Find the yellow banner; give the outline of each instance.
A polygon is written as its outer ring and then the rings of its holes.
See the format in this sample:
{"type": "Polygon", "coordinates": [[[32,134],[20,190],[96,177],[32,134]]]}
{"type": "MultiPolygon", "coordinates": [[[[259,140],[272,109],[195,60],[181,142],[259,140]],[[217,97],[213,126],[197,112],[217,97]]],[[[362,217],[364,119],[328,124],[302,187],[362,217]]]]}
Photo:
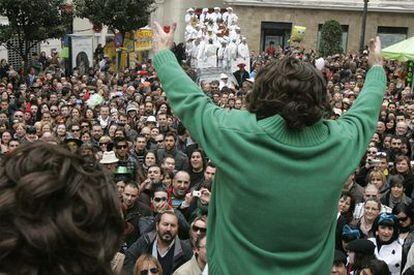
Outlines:
{"type": "Polygon", "coordinates": [[[138,51],[144,51],[151,50],[152,48],[152,43],[153,31],[150,29],[140,29],[135,32],[135,42],[136,40],[135,46],[135,50],[138,51]]]}

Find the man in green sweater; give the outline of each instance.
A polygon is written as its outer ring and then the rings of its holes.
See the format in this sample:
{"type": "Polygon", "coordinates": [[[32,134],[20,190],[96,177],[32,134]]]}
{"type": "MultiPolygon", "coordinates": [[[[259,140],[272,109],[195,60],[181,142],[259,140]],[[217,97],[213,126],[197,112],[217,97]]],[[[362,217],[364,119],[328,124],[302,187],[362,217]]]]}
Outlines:
{"type": "Polygon", "coordinates": [[[255,86],[248,100],[248,111],[226,110],[217,107],[182,70],[172,52],[168,50],[173,43],[174,26],[168,34],[157,24],[154,39],[154,65],[173,109],[194,138],[204,149],[213,162],[217,164],[217,168],[209,210],[207,243],[210,274],[328,274],[333,261],[337,203],[344,182],[357,166],[376,128],[376,123],[385,90],[386,80],[380,55],[380,40],[371,41],[370,63],[372,67],[367,74],[364,88],[351,109],[337,121],[322,119],[328,107],[325,82],[319,72],[309,64],[290,57],[268,65],[256,76],[255,86]]]}

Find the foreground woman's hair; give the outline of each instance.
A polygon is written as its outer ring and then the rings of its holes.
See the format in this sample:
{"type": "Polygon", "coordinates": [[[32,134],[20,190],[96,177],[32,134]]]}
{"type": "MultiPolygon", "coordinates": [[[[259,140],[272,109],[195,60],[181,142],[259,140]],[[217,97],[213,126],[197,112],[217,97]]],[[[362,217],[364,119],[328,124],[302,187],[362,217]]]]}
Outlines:
{"type": "Polygon", "coordinates": [[[119,246],[123,226],[119,203],[112,183],[107,175],[98,167],[87,166],[81,158],[58,146],[45,143],[40,141],[27,146],[23,146],[4,158],[0,166],[0,273],[13,274],[100,274],[104,275],[112,273],[110,262],[119,246]]]}

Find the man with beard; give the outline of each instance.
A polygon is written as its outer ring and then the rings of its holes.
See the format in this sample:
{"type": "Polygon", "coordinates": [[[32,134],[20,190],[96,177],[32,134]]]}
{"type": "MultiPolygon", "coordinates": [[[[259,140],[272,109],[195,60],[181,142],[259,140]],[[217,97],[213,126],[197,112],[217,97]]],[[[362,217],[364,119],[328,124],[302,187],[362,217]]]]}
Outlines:
{"type": "Polygon", "coordinates": [[[393,136],[391,139],[390,144],[390,148],[388,152],[390,162],[394,162],[396,156],[401,155],[402,155],[401,149],[402,145],[403,142],[401,137],[397,136],[393,136]]]}
{"type": "Polygon", "coordinates": [[[99,150],[100,149],[99,144],[99,139],[103,136],[104,132],[102,126],[100,124],[96,124],[92,126],[92,135],[91,142],[93,146],[99,150]]]}
{"type": "Polygon", "coordinates": [[[186,170],[188,167],[188,157],[181,151],[176,148],[177,138],[177,137],[174,132],[170,132],[165,135],[164,144],[165,148],[157,150],[157,159],[162,161],[165,157],[170,155],[174,157],[175,161],[175,169],[178,170],[186,170]]]}
{"type": "Polygon", "coordinates": [[[193,248],[194,254],[194,256],[187,262],[178,269],[173,275],[197,275],[201,274],[206,266],[207,262],[206,238],[206,237],[207,236],[199,237],[196,241],[195,247],[193,248]]]}
{"type": "Polygon", "coordinates": [[[191,259],[192,255],[191,247],[180,239],[177,234],[178,232],[178,219],[174,211],[168,210],[158,215],[156,222],[156,230],[141,236],[125,253],[124,270],[125,274],[129,275],[133,275],[133,268],[137,259],[144,254],[151,254],[158,259],[162,266],[163,271],[163,275],[170,275],[177,269],[186,262],[191,259]]]}

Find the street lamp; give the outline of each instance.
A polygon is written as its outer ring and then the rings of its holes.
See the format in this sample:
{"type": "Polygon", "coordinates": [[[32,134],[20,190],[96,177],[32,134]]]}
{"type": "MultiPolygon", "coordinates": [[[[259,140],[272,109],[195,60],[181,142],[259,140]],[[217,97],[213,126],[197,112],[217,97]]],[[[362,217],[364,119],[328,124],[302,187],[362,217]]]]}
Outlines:
{"type": "Polygon", "coordinates": [[[364,50],[365,40],[366,22],[367,20],[368,4],[369,0],[363,0],[364,2],[363,12],[362,17],[362,26],[361,30],[360,47],[360,51],[362,52],[364,50]]]}

